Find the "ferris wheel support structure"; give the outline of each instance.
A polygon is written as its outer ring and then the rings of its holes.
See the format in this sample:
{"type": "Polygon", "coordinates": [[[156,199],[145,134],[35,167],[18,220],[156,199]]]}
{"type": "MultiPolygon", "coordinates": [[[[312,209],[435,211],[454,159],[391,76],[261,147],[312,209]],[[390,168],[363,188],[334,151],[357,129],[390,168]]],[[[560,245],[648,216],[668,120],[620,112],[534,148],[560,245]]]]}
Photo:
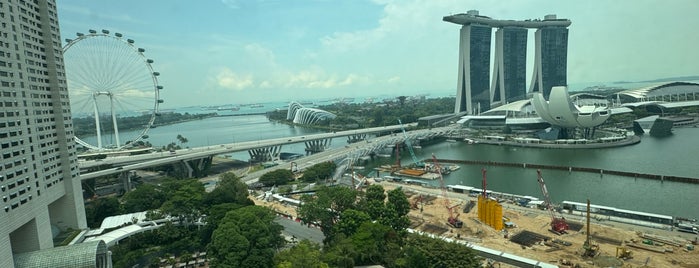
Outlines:
{"type": "Polygon", "coordinates": [[[114,106],[114,101],[113,94],[107,91],[105,92],[97,92],[93,93],[93,97],[94,103],[93,102],[95,120],[97,139],[98,143],[97,148],[103,148],[102,143],[102,133],[101,129],[100,124],[99,110],[97,106],[97,97],[100,95],[105,95],[109,97],[110,101],[110,112],[112,119],[113,126],[116,144],[117,147],[120,147],[121,143],[118,129],[118,125],[115,111],[114,106]]]}

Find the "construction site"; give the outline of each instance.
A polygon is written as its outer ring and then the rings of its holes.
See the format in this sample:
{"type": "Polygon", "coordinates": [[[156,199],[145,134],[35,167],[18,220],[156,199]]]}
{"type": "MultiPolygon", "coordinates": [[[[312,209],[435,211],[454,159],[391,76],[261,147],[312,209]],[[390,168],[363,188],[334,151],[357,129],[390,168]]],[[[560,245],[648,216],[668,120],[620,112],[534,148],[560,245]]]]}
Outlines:
{"type": "Polygon", "coordinates": [[[443,183],[439,189],[393,182],[379,182],[387,190],[401,187],[410,200],[413,209],[409,214],[412,229],[439,236],[502,252],[502,255],[514,255],[512,261],[492,259],[488,262],[491,267],[523,267],[521,263],[514,265],[519,257],[544,263],[534,264],[526,267],[577,267],[699,267],[699,253],[694,248],[698,240],[680,237],[677,232],[601,220],[588,212],[582,215],[562,214],[552,208],[545,183],[539,171],[538,181],[545,199],[543,209],[524,207],[508,202],[499,202],[486,194],[486,173],[483,169],[483,192],[476,197],[467,193],[458,193],[447,191],[443,183]]]}
{"type": "MultiPolygon", "coordinates": [[[[539,201],[538,206],[524,206],[513,199],[498,198],[503,194],[487,191],[487,171],[482,169],[482,188],[474,193],[473,189],[460,192],[450,191],[454,186],[445,187],[441,165],[433,154],[431,163],[420,163],[424,166],[430,166],[435,179],[439,180],[440,186],[436,187],[406,179],[386,179],[391,176],[370,178],[361,176],[351,180],[353,189],[357,189],[370,184],[380,184],[386,191],[401,188],[413,207],[409,215],[411,222],[410,230],[449,240],[468,244],[484,258],[489,267],[699,267],[699,250],[694,249],[698,242],[696,234],[683,234],[673,231],[669,224],[665,226],[621,223],[590,212],[590,199],[586,204],[579,204],[578,210],[554,208],[541,172],[537,169],[537,180],[544,198],[543,202],[539,201]]],[[[268,206],[285,215],[296,217],[295,207],[289,202],[271,202],[256,200],[256,204],[268,206]]],[[[396,175],[401,166],[399,162],[388,171],[396,175]]]]}

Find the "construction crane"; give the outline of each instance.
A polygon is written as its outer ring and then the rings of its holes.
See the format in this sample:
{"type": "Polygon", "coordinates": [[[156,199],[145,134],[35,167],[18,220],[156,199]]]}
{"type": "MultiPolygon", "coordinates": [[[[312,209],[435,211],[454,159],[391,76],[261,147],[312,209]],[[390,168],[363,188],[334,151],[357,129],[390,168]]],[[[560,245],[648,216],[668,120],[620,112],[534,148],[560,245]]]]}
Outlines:
{"type": "Polygon", "coordinates": [[[450,205],[450,202],[448,197],[446,188],[441,171],[441,167],[440,167],[436,157],[434,154],[432,156],[435,167],[439,175],[440,185],[445,205],[449,213],[448,222],[449,225],[455,228],[460,228],[463,226],[463,222],[458,219],[458,212],[454,212],[454,208],[458,206],[458,204],[453,206],[450,205]]]}
{"type": "Polygon", "coordinates": [[[418,160],[413,150],[412,145],[403,125],[400,119],[398,119],[398,121],[405,139],[405,143],[408,148],[412,159],[416,166],[417,167],[424,167],[424,163],[418,160]]]}
{"type": "Polygon", "coordinates": [[[564,217],[556,217],[554,213],[549,195],[545,183],[541,174],[541,170],[537,169],[538,181],[543,195],[545,199],[545,204],[546,210],[550,213],[551,221],[551,227],[550,231],[559,235],[566,233],[569,227],[564,217]]]}
{"type": "MultiPolygon", "coordinates": [[[[583,257],[594,257],[598,255],[599,251],[599,246],[597,245],[592,243],[591,237],[590,226],[590,201],[588,198],[587,202],[586,219],[586,240],[583,245],[583,251],[584,249],[583,257]]],[[[617,255],[619,255],[619,252],[617,248],[617,255]]]]}

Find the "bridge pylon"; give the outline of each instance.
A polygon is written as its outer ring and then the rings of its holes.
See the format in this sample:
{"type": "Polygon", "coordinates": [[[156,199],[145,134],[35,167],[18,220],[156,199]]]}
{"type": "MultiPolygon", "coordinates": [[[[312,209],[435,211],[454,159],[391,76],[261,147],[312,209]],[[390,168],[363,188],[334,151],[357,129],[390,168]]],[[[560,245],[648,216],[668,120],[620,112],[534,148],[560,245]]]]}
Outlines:
{"type": "Polygon", "coordinates": [[[269,147],[259,148],[248,150],[249,156],[250,154],[250,159],[254,162],[266,162],[275,161],[280,159],[281,149],[281,145],[277,146],[273,146],[269,147]]]}
{"type": "Polygon", "coordinates": [[[366,140],[367,136],[367,134],[354,134],[347,137],[347,143],[355,143],[361,141],[366,140]]]}
{"type": "Polygon", "coordinates": [[[316,153],[321,152],[322,152],[330,146],[332,139],[322,139],[318,140],[306,141],[305,144],[306,148],[305,149],[307,155],[316,153]]]}
{"type": "Polygon", "coordinates": [[[189,160],[184,160],[179,162],[173,163],[174,176],[180,178],[198,178],[203,177],[207,175],[207,171],[211,166],[213,157],[211,156],[201,158],[189,160]]]}

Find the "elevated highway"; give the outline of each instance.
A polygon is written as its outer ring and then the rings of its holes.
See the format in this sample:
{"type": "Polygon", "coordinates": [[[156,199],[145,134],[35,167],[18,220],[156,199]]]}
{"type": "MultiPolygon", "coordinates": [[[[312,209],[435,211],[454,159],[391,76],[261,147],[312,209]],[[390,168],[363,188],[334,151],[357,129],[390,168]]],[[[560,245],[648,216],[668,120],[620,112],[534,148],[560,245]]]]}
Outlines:
{"type": "MultiPolygon", "coordinates": [[[[401,129],[400,125],[388,126],[336,132],[254,141],[242,142],[184,149],[168,152],[158,152],[137,155],[110,157],[99,160],[79,161],[79,166],[82,172],[81,179],[85,180],[113,174],[123,173],[127,171],[142,169],[155,166],[191,161],[234,152],[247,151],[262,148],[272,147],[295,143],[325,140],[339,137],[397,131],[401,129]],[[111,166],[111,168],[90,172],[85,171],[100,166],[111,166]]],[[[346,155],[353,151],[353,154],[368,153],[367,148],[374,150],[379,146],[398,142],[405,138],[401,135],[388,135],[375,138],[356,144],[351,144],[342,149],[346,155]]],[[[338,150],[330,150],[330,155],[325,152],[305,157],[299,161],[299,169],[308,163],[317,163],[331,159],[345,158],[339,153],[332,153],[338,150]]],[[[417,130],[407,132],[413,137],[424,137],[444,133],[450,128],[434,128],[430,130],[417,130]]],[[[417,124],[406,124],[405,127],[413,127],[417,124]]]]}
{"type": "MultiPolygon", "coordinates": [[[[338,163],[334,177],[337,181],[342,174],[362,157],[390,145],[404,142],[406,138],[412,140],[420,138],[425,138],[448,135],[456,129],[452,126],[408,131],[405,135],[401,134],[397,134],[382,136],[362,142],[349,144],[343,147],[328,150],[294,160],[298,168],[301,170],[319,163],[331,161],[338,163]]],[[[256,182],[265,173],[278,169],[287,169],[291,167],[279,165],[273,167],[247,174],[241,179],[249,184],[256,182]]]]}

